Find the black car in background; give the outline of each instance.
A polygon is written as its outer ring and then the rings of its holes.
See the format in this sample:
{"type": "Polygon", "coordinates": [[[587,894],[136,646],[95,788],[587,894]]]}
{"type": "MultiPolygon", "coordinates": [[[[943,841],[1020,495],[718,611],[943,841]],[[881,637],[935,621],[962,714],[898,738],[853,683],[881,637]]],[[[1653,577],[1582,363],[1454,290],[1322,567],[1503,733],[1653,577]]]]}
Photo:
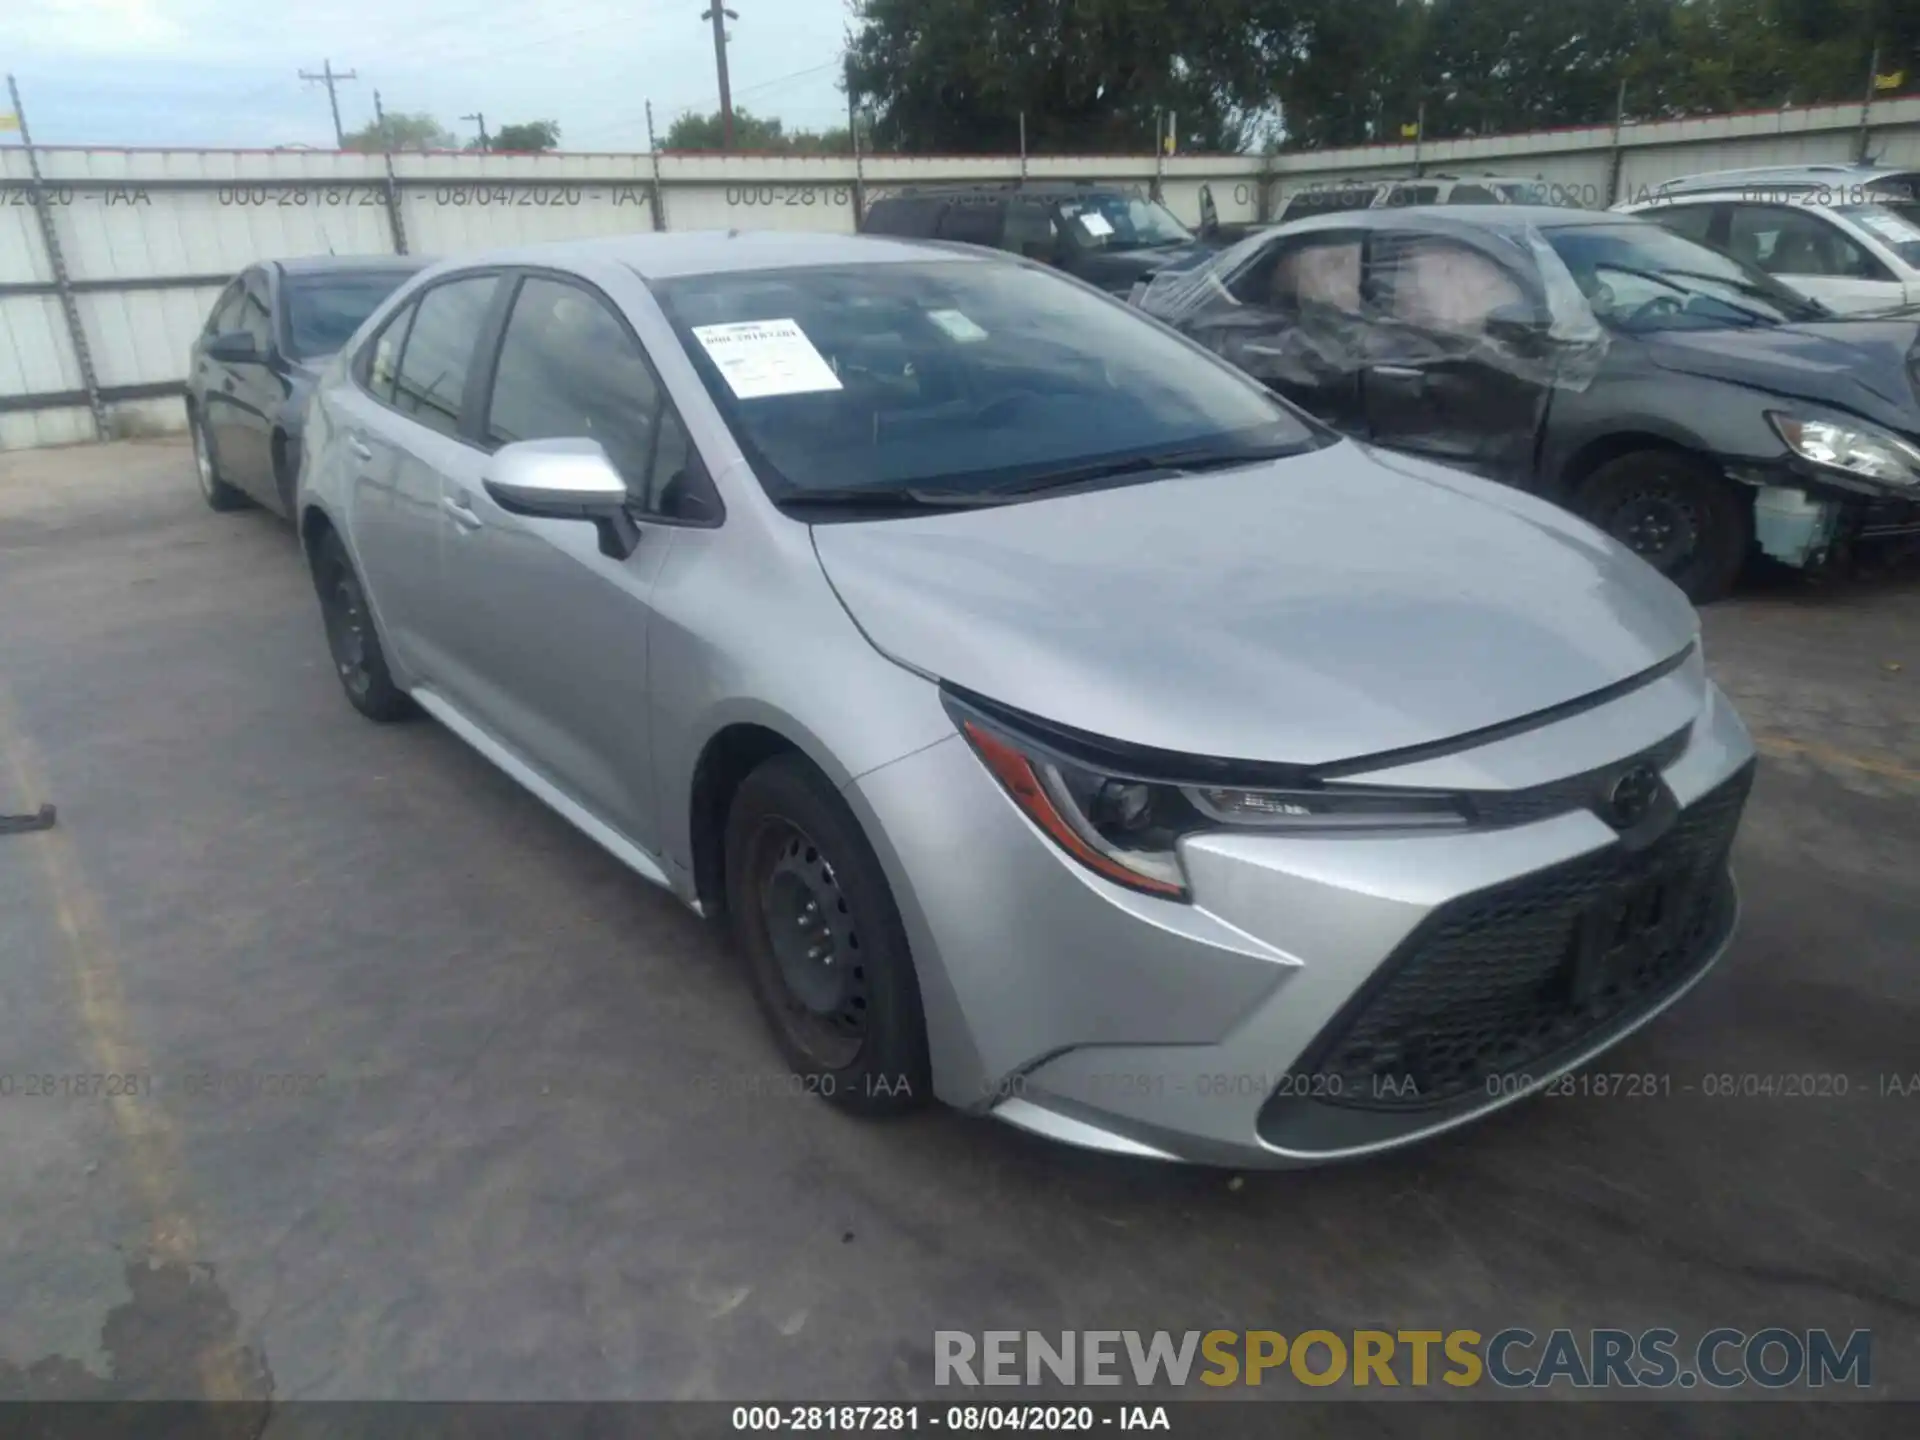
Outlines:
{"type": "Polygon", "coordinates": [[[1134,295],[1135,302],[1350,436],[1512,484],[1558,501],[1630,546],[1700,601],[1725,593],[1754,548],[1791,566],[1812,567],[1872,543],[1920,535],[1920,318],[1838,317],[1749,265],[1648,222],[1616,214],[1519,205],[1364,210],[1316,217],[1256,234],[1193,271],[1162,275],[1134,295]]]}
{"type": "Polygon", "coordinates": [[[954,240],[1005,250],[1053,265],[1119,297],[1125,297],[1134,285],[1160,271],[1197,264],[1220,247],[1188,230],[1162,203],[1118,189],[1081,182],[1016,182],[992,184],[909,187],[874,198],[868,205],[861,233],[954,240]]]}
{"type": "Polygon", "coordinates": [[[320,368],[344,345],[365,318],[410,275],[430,261],[412,257],[376,256],[276,260],[252,266],[231,281],[218,298],[190,354],[186,401],[201,490],[211,508],[228,511],[254,501],[291,519],[306,401],[320,368]]]}

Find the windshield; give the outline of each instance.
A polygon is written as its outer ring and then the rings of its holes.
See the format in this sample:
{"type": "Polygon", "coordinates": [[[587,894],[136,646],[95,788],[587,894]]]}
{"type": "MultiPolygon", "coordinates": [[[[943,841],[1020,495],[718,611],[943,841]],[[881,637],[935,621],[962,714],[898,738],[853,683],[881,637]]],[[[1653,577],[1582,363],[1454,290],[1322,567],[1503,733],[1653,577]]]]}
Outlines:
{"type": "Polygon", "coordinates": [[[1769,326],[1829,317],[1826,308],[1793,292],[1764,273],[1719,251],[1675,234],[1649,221],[1546,229],[1545,238],[1567,267],[1599,320],[1610,329],[1632,334],[1663,330],[1769,326]]]}
{"type": "Polygon", "coordinates": [[[403,272],[371,272],[295,278],[285,285],[289,352],[296,358],[312,359],[337,353],[365,320],[410,274],[403,272]]]}
{"type": "Polygon", "coordinates": [[[1190,243],[1195,237],[1170,211],[1157,202],[1116,193],[1108,193],[1065,200],[1058,206],[1064,223],[1075,242],[1083,248],[1116,251],[1190,243]]]}
{"type": "Polygon", "coordinates": [[[654,282],[653,289],[716,404],[776,501],[834,490],[923,488],[979,496],[1022,489],[1056,476],[1169,452],[1226,463],[1318,446],[1324,434],[1226,366],[1207,360],[1142,318],[1043,270],[998,262],[934,261],[715,274],[654,282]]]}
{"type": "Polygon", "coordinates": [[[1839,213],[1848,217],[1889,248],[1906,264],[1920,270],[1920,199],[1897,199],[1868,204],[1839,207],[1839,213]]]}

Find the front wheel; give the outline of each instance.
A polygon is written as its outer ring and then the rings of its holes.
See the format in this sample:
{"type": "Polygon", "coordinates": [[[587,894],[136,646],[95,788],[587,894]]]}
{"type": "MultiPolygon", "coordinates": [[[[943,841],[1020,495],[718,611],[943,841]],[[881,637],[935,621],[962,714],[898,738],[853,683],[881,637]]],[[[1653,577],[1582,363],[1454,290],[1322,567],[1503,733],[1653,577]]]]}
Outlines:
{"type": "Polygon", "coordinates": [[[782,755],[765,762],[743,781],[729,811],[726,835],[726,897],[733,938],[749,964],[752,988],[784,1057],[807,1089],[854,1113],[883,1116],[913,1109],[931,1097],[930,1070],[920,995],[906,936],[882,868],[846,804],[815,768],[797,755],[782,755]]]}
{"type": "Polygon", "coordinates": [[[1579,513],[1661,571],[1698,604],[1718,599],[1730,591],[1743,565],[1751,539],[1752,515],[1744,496],[1708,462],[1680,451],[1647,450],[1622,455],[1598,467],[1580,488],[1576,503],[1579,513]]]}

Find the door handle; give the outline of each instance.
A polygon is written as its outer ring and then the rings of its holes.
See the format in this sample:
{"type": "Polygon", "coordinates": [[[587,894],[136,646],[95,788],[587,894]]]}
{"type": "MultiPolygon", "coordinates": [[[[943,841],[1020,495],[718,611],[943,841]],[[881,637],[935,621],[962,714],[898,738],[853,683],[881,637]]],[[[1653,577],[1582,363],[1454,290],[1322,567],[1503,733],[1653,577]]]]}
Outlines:
{"type": "Polygon", "coordinates": [[[453,520],[464,529],[471,531],[479,528],[483,523],[465,496],[442,496],[442,507],[453,520]]]}
{"type": "Polygon", "coordinates": [[[1383,379],[1412,382],[1424,387],[1427,372],[1415,367],[1387,364],[1378,364],[1370,367],[1371,373],[1383,379]]]}
{"type": "Polygon", "coordinates": [[[357,459],[364,462],[371,462],[374,458],[372,449],[356,436],[349,436],[348,443],[350,453],[357,459]]]}

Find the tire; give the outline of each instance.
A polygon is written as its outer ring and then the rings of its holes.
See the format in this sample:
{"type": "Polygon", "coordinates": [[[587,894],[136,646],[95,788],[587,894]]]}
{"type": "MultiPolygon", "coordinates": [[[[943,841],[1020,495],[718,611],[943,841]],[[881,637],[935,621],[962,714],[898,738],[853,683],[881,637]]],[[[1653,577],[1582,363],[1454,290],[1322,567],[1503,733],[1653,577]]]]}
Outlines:
{"type": "Polygon", "coordinates": [[[329,533],[321,540],[315,559],[314,572],[330,653],[347,699],[363,716],[383,724],[413,715],[413,701],[393,683],[362,586],[337,535],[329,533]]]}
{"type": "Polygon", "coordinates": [[[756,999],[784,1056],[805,1089],[852,1113],[874,1117],[905,1113],[931,1099],[930,1067],[920,995],[905,932],[882,868],[847,805],[819,772],[799,755],[784,754],[764,762],[741,783],[729,810],[725,839],[727,916],[735,944],[747,962],[756,999]]]}
{"type": "Polygon", "coordinates": [[[207,434],[203,417],[195,412],[190,427],[200,491],[209,507],[217,512],[230,512],[248,507],[252,503],[244,493],[220,478],[219,465],[211,436],[207,434]]]}
{"type": "Polygon", "coordinates": [[[1614,458],[1597,468],[1580,487],[1575,503],[1579,513],[1661,570],[1697,604],[1719,599],[1730,591],[1746,559],[1752,536],[1752,513],[1746,498],[1707,461],[1677,450],[1642,450],[1614,458]]]}

